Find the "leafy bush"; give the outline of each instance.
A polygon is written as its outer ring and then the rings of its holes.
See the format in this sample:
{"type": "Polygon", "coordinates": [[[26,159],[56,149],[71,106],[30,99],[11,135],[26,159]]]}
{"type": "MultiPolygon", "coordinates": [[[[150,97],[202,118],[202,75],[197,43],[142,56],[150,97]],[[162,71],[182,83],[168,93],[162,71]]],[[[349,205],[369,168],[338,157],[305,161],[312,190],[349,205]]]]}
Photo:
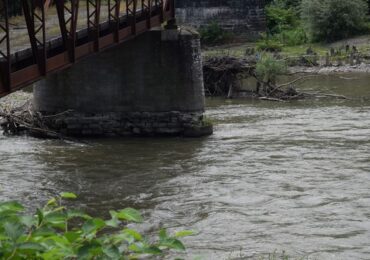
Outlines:
{"type": "Polygon", "coordinates": [[[274,43],[280,42],[281,44],[289,46],[293,46],[303,44],[307,42],[307,37],[305,32],[301,25],[298,6],[300,5],[300,0],[273,0],[266,8],[266,13],[268,30],[270,37],[274,39],[274,43]]]}
{"type": "Polygon", "coordinates": [[[282,60],[279,60],[273,57],[273,55],[265,53],[261,57],[256,66],[256,75],[259,80],[266,83],[275,83],[278,76],[283,74],[286,73],[287,69],[286,62],[282,60]]]}
{"type": "Polygon", "coordinates": [[[279,43],[281,42],[276,39],[265,35],[262,35],[262,39],[260,40],[256,43],[256,47],[258,51],[271,52],[279,52],[282,50],[283,44],[279,43]]]}
{"type": "Polygon", "coordinates": [[[295,46],[307,43],[308,42],[308,38],[304,29],[300,27],[297,27],[299,28],[288,30],[283,31],[273,37],[286,46],[295,46]]]}
{"type": "Polygon", "coordinates": [[[361,31],[364,27],[368,10],[368,3],[364,0],[354,0],[350,1],[346,0],[302,0],[301,8],[302,12],[301,16],[312,40],[319,41],[323,40],[328,41],[333,41],[351,36],[361,31]]]}
{"type": "Polygon", "coordinates": [[[215,21],[212,22],[206,26],[200,28],[200,30],[199,30],[202,43],[209,45],[221,44],[226,42],[230,40],[232,37],[232,33],[226,31],[215,21]]]}
{"type": "Polygon", "coordinates": [[[298,26],[299,24],[299,17],[295,11],[294,9],[290,8],[283,7],[282,5],[277,2],[273,2],[272,4],[267,6],[266,8],[267,26],[270,34],[274,34],[282,32],[283,30],[292,29],[298,26]]]}
{"type": "Polygon", "coordinates": [[[59,197],[53,198],[41,209],[37,209],[35,216],[23,214],[24,207],[16,202],[8,202],[0,203],[0,259],[48,259],[52,260],[63,259],[136,259],[144,255],[161,255],[166,250],[172,249],[177,250],[185,250],[184,246],[178,238],[191,235],[191,231],[178,232],[173,236],[169,236],[164,229],[160,231],[158,242],[151,243],[135,230],[123,226],[128,222],[141,222],[142,218],[139,212],[131,208],[127,208],[119,211],[110,211],[111,219],[107,220],[92,217],[79,211],[67,209],[62,203],[64,199],[75,199],[76,195],[69,193],[62,193],[59,197]]]}

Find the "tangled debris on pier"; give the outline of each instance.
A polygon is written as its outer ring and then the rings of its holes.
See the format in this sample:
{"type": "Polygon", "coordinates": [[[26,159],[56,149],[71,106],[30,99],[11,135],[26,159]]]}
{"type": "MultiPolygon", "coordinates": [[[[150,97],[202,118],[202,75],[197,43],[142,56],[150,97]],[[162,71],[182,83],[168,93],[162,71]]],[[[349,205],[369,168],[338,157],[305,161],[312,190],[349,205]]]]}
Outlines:
{"type": "Polygon", "coordinates": [[[226,56],[221,57],[216,57],[205,59],[203,66],[204,80],[206,95],[211,96],[222,96],[229,95],[231,90],[240,91],[240,85],[238,82],[243,78],[253,77],[255,73],[255,65],[247,60],[239,59],[232,57],[226,56]]]}
{"type": "Polygon", "coordinates": [[[14,93],[12,97],[8,98],[8,100],[0,104],[0,128],[5,135],[21,135],[26,134],[43,138],[54,138],[67,140],[70,139],[60,133],[50,129],[47,125],[50,120],[54,120],[70,112],[68,111],[55,115],[49,116],[45,116],[38,112],[35,112],[32,107],[32,101],[30,97],[33,95],[29,93],[19,92],[18,93],[14,93]]]}

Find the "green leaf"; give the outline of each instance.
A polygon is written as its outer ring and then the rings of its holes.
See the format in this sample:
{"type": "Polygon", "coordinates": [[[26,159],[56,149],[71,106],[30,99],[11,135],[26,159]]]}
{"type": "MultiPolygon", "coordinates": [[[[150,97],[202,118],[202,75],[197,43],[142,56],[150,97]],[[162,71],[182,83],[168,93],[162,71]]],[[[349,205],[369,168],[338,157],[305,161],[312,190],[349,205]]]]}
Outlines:
{"type": "Polygon", "coordinates": [[[191,230],[182,230],[184,231],[180,231],[175,233],[175,237],[178,238],[189,236],[192,236],[196,234],[196,232],[191,230]]]}
{"type": "Polygon", "coordinates": [[[160,241],[160,245],[161,247],[165,247],[171,249],[179,250],[180,251],[184,251],[185,249],[185,247],[182,242],[176,239],[170,238],[160,241]]]}
{"type": "Polygon", "coordinates": [[[11,202],[4,202],[0,203],[0,216],[3,215],[11,213],[16,213],[20,212],[24,210],[24,207],[20,204],[17,202],[9,201],[11,202]]]}
{"type": "MultiPolygon", "coordinates": [[[[0,243],[2,241],[9,240],[9,237],[2,234],[0,234],[0,243]]],[[[0,246],[0,248],[1,248],[1,247],[0,246]]],[[[1,258],[0,257],[0,259],[1,259],[1,258]]]]}
{"type": "Polygon", "coordinates": [[[59,212],[50,212],[52,213],[47,213],[44,217],[44,222],[47,224],[51,225],[51,226],[56,228],[65,229],[67,217],[65,213],[59,212]]]}
{"type": "Polygon", "coordinates": [[[21,216],[20,218],[20,222],[29,228],[33,226],[35,223],[36,222],[34,217],[30,216],[21,216]]]}
{"type": "Polygon", "coordinates": [[[47,206],[57,206],[57,202],[56,198],[54,198],[50,199],[47,203],[47,206]]]}
{"type": "Polygon", "coordinates": [[[32,237],[37,238],[43,238],[55,235],[55,230],[50,227],[43,226],[43,227],[37,229],[32,233],[32,237]]]}
{"type": "Polygon", "coordinates": [[[29,250],[34,251],[43,252],[47,249],[41,245],[42,244],[30,242],[26,242],[24,243],[18,244],[17,247],[18,249],[23,250],[29,250]]]}
{"type": "Polygon", "coordinates": [[[146,254],[156,255],[157,254],[161,254],[163,253],[162,250],[161,251],[158,247],[154,246],[147,246],[149,247],[145,247],[143,251],[146,254]]]}
{"type": "Polygon", "coordinates": [[[77,210],[68,210],[67,213],[67,217],[68,219],[79,218],[86,219],[84,220],[92,219],[92,217],[85,213],[77,210]]]}
{"type": "Polygon", "coordinates": [[[37,209],[38,224],[38,226],[41,225],[42,222],[44,218],[44,213],[41,209],[37,209]]]}
{"type": "Polygon", "coordinates": [[[124,229],[122,232],[125,234],[132,236],[136,241],[142,241],[143,239],[141,234],[136,231],[132,229],[124,229]]]}
{"type": "Polygon", "coordinates": [[[117,244],[122,243],[120,242],[125,241],[129,244],[131,244],[135,242],[135,240],[133,236],[127,234],[121,233],[122,234],[117,234],[113,235],[110,239],[112,243],[116,245],[117,244]]]}
{"type": "Polygon", "coordinates": [[[121,255],[118,248],[115,246],[111,246],[107,247],[104,247],[103,249],[103,253],[108,257],[112,259],[121,259],[121,255]]]}
{"type": "Polygon", "coordinates": [[[132,208],[127,208],[118,212],[117,215],[118,218],[123,220],[135,222],[142,222],[143,220],[142,216],[141,216],[140,212],[132,208]]]}
{"type": "Polygon", "coordinates": [[[77,197],[77,195],[73,193],[69,192],[63,192],[59,195],[63,198],[66,199],[76,199],[77,197]]]}
{"type": "Polygon", "coordinates": [[[81,232],[69,231],[71,232],[68,232],[64,233],[65,238],[71,243],[74,243],[77,239],[81,237],[81,232]]]}
{"type": "Polygon", "coordinates": [[[95,257],[100,255],[103,251],[102,247],[95,239],[92,243],[82,246],[78,251],[78,259],[95,259],[95,257]]]}
{"type": "Polygon", "coordinates": [[[53,248],[40,255],[43,260],[50,260],[61,259],[65,259],[66,257],[66,256],[63,251],[63,249],[59,248],[53,248]]]}
{"type": "Polygon", "coordinates": [[[133,252],[141,254],[161,254],[162,252],[163,251],[159,248],[155,246],[148,245],[142,242],[138,242],[129,246],[129,250],[130,250],[133,252]]]}
{"type": "Polygon", "coordinates": [[[122,223],[115,217],[110,220],[105,221],[105,222],[107,226],[116,228],[122,223]]]}
{"type": "Polygon", "coordinates": [[[19,237],[23,235],[24,231],[23,227],[18,223],[12,222],[6,222],[4,225],[4,229],[5,233],[11,240],[16,241],[19,237]]]}
{"type": "Polygon", "coordinates": [[[161,229],[159,232],[159,236],[160,240],[166,240],[168,237],[166,229],[161,229]]]}
{"type": "Polygon", "coordinates": [[[75,255],[74,250],[74,249],[69,241],[66,237],[55,234],[55,235],[47,237],[41,240],[40,241],[41,244],[48,248],[48,251],[54,249],[58,249],[58,253],[62,255],[64,257],[59,258],[55,257],[55,259],[68,259],[67,255],[68,256],[72,256],[75,255]]]}
{"type": "Polygon", "coordinates": [[[90,234],[98,231],[106,226],[105,221],[101,219],[97,218],[92,218],[94,219],[90,219],[85,222],[82,227],[82,232],[83,230],[84,234],[90,234]]]}

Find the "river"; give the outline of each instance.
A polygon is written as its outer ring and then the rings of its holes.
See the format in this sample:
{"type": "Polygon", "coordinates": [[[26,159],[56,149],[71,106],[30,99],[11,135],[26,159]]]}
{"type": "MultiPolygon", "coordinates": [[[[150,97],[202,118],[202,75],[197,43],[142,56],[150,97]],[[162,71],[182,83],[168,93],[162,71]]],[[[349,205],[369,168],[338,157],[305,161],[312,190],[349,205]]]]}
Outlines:
{"type": "Polygon", "coordinates": [[[289,103],[212,99],[207,99],[207,117],[215,122],[214,136],[198,139],[170,138],[134,138],[89,140],[87,144],[66,143],[58,140],[40,140],[28,137],[0,137],[0,200],[15,199],[25,202],[29,206],[40,205],[48,198],[62,191],[72,191],[79,195],[76,205],[97,216],[105,216],[108,209],[118,209],[130,206],[142,210],[147,221],[138,228],[149,233],[163,225],[171,230],[192,229],[198,231],[197,235],[184,239],[187,249],[186,260],[200,255],[203,259],[254,259],[270,252],[285,252],[294,257],[307,256],[311,259],[370,259],[370,76],[363,74],[346,74],[333,76],[321,76],[308,81],[301,87],[307,91],[319,91],[349,96],[349,100],[337,99],[306,100],[289,103]]]}

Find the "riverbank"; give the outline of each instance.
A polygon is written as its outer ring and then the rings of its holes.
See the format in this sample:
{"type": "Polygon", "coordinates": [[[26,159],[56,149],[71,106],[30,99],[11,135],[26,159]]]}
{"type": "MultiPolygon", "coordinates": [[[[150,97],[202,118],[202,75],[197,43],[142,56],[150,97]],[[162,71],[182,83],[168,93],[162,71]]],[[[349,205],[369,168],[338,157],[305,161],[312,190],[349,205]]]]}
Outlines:
{"type": "MultiPolygon", "coordinates": [[[[308,44],[297,46],[285,47],[280,51],[269,52],[272,60],[261,67],[269,64],[273,61],[283,67],[282,72],[277,74],[277,80],[276,84],[272,84],[274,95],[277,90],[282,90],[284,98],[288,97],[288,100],[310,97],[317,97],[314,95],[305,95],[296,91],[301,83],[308,80],[311,76],[320,75],[327,75],[359,73],[370,74],[370,36],[363,36],[340,41],[330,44],[308,44]]],[[[249,98],[267,100],[281,100],[280,93],[277,97],[264,93],[260,93],[261,89],[265,83],[256,76],[256,64],[263,64],[266,57],[262,52],[258,50],[256,43],[246,42],[247,43],[230,44],[221,46],[205,47],[203,49],[205,90],[208,96],[223,96],[229,98],[249,98]],[[209,62],[214,66],[208,66],[209,62]]],[[[345,98],[347,97],[333,95],[334,98],[345,98]]],[[[345,78],[351,78],[348,74],[345,78]]],[[[328,96],[333,96],[327,92],[328,96]]]]}
{"type": "MultiPolygon", "coordinates": [[[[291,73],[317,73],[321,74],[334,73],[346,73],[355,72],[370,73],[370,35],[361,36],[347,39],[328,44],[322,43],[305,44],[297,46],[285,46],[278,52],[273,53],[278,59],[285,60],[291,73]]],[[[260,55],[255,42],[245,42],[241,43],[229,44],[211,47],[207,46],[203,48],[203,58],[206,59],[217,57],[232,57],[238,59],[252,58],[260,55]]]]}
{"type": "Polygon", "coordinates": [[[299,66],[295,66],[289,67],[289,72],[292,73],[300,73],[319,74],[323,74],[344,73],[370,73],[370,64],[360,63],[362,64],[354,65],[328,66],[317,66],[311,67],[299,66]]]}

